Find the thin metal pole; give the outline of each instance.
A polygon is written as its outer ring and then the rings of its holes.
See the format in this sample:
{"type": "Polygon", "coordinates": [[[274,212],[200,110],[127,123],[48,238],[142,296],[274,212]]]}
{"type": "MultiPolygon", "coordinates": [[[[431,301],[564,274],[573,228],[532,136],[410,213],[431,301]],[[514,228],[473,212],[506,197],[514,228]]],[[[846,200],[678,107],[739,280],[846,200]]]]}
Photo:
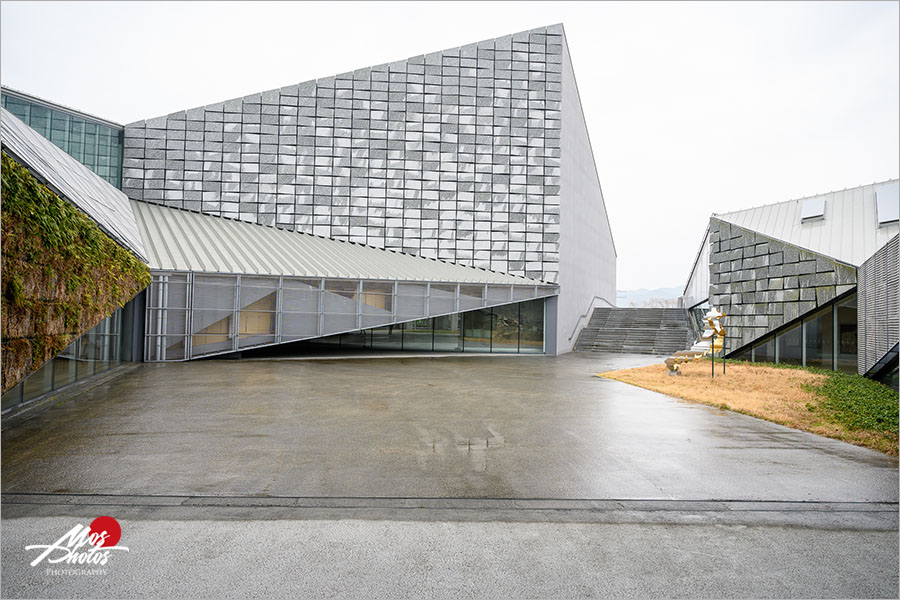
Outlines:
{"type": "Polygon", "coordinates": [[[726,371],[726,336],[722,336],[723,342],[723,374],[724,375],[726,371]]]}
{"type": "Polygon", "coordinates": [[[185,276],[186,284],[186,300],[185,323],[186,334],[185,339],[185,354],[184,358],[188,359],[192,358],[193,348],[192,349],[193,315],[193,297],[194,273],[190,272],[185,276]]]}
{"type": "Polygon", "coordinates": [[[712,377],[714,380],[715,366],[715,346],[716,334],[714,333],[712,337],[711,347],[712,369],[712,377]]]}
{"type": "Polygon", "coordinates": [[[239,274],[235,276],[235,286],[233,292],[233,308],[231,324],[232,344],[232,350],[237,352],[239,344],[240,309],[241,299],[241,275],[239,274]]]}

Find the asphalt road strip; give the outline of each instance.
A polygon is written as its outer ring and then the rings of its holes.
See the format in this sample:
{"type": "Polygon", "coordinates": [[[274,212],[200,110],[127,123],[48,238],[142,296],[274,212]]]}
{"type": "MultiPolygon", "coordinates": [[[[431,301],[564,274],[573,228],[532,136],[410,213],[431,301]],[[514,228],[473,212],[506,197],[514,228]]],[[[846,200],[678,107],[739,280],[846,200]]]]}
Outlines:
{"type": "Polygon", "coordinates": [[[819,502],[754,500],[590,499],[417,498],[178,495],[140,495],[21,493],[2,493],[2,518],[97,515],[98,511],[115,514],[116,518],[192,520],[196,519],[245,520],[296,519],[351,519],[417,521],[460,521],[620,523],[717,524],[761,525],[883,531],[898,530],[898,502],[819,502]]]}

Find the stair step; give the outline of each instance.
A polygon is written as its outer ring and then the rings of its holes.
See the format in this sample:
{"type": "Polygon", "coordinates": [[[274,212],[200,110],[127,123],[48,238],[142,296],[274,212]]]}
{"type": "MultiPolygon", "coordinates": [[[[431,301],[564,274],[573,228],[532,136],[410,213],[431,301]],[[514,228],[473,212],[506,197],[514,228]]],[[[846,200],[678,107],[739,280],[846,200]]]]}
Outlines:
{"type": "Polygon", "coordinates": [[[587,324],[580,333],[575,345],[575,351],[584,352],[622,352],[652,354],[669,354],[690,347],[695,341],[686,310],[674,308],[599,308],[594,310],[587,324]]]}

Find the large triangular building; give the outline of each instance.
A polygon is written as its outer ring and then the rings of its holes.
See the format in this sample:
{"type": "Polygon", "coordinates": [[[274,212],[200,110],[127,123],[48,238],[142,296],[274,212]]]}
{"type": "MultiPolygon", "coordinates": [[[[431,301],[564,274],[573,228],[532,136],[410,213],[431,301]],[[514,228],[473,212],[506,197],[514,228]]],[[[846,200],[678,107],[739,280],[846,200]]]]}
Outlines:
{"type": "MultiPolygon", "coordinates": [[[[546,297],[543,352],[554,354],[570,350],[593,307],[615,303],[615,249],[563,29],[555,25],[170,114],[125,126],[122,189],[133,200],[348,242],[393,253],[409,254],[482,272],[482,280],[502,273],[519,285],[537,287],[546,297]]],[[[157,273],[154,291],[167,276],[186,276],[151,266],[157,273]]],[[[220,273],[199,269],[196,274],[220,273]]]]}

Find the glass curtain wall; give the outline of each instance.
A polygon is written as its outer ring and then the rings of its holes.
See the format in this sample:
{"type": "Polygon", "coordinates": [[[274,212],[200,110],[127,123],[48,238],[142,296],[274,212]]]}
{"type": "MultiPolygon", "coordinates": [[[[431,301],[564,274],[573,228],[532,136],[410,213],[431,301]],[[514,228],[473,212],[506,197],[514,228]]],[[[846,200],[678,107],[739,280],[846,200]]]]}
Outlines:
{"type": "Polygon", "coordinates": [[[799,365],[803,365],[802,344],[802,333],[799,324],[776,336],[776,358],[777,362],[782,363],[799,365]]]}
{"type": "MultiPolygon", "coordinates": [[[[398,343],[406,350],[543,352],[544,303],[521,304],[557,293],[551,286],[479,285],[283,277],[174,272],[155,272],[147,293],[144,359],[149,362],[191,359],[304,340],[317,344],[341,344],[341,334],[372,330],[391,347],[398,343]],[[389,328],[391,322],[405,323],[404,327],[389,328]],[[500,308],[517,302],[521,307],[500,308]],[[482,307],[495,304],[494,312],[482,307]],[[432,315],[445,315],[434,322],[432,315]],[[461,314],[481,310],[465,317],[461,314]]],[[[369,343],[368,338],[359,336],[344,338],[344,345],[369,343]]]]}
{"type": "Polygon", "coordinates": [[[505,305],[496,307],[492,309],[491,335],[491,351],[496,352],[517,353],[519,349],[520,311],[520,307],[517,303],[512,305],[505,305]]]}
{"type": "MultiPolygon", "coordinates": [[[[750,358],[755,362],[777,362],[837,370],[849,373],[857,373],[857,294],[853,293],[838,301],[804,317],[783,331],[768,335],[752,344],[750,358]]],[[[748,358],[746,348],[729,357],[738,360],[748,358]]]]}
{"type": "Polygon", "coordinates": [[[369,329],[309,340],[302,343],[312,345],[327,344],[342,350],[362,349],[415,352],[518,353],[544,353],[544,299],[538,299],[513,304],[417,320],[390,326],[369,329]]]}
{"type": "Polygon", "coordinates": [[[116,187],[121,189],[122,160],[124,141],[124,129],[115,127],[58,109],[35,103],[14,95],[4,93],[0,98],[3,107],[64,151],[116,187]]]}
{"type": "Polygon", "coordinates": [[[434,318],[434,343],[433,350],[439,352],[462,352],[462,314],[452,314],[434,318]]]}
{"type": "Polygon", "coordinates": [[[831,306],[803,321],[805,361],[806,366],[812,366],[827,369],[833,369],[834,338],[833,313],[831,306]]]}
{"type": "Polygon", "coordinates": [[[835,309],[836,349],[835,361],[837,370],[849,373],[856,373],[858,368],[857,361],[858,357],[857,350],[857,297],[854,293],[852,296],[836,304],[835,309]]]}
{"type": "Polygon", "coordinates": [[[464,313],[464,324],[463,351],[472,352],[491,352],[491,340],[492,322],[491,309],[481,309],[464,313]]]}
{"type": "Polygon", "coordinates": [[[775,351],[775,343],[774,338],[771,338],[766,341],[758,345],[753,348],[753,362],[763,362],[774,363],[776,362],[775,351]]]}
{"type": "Polygon", "coordinates": [[[120,308],[72,343],[56,357],[49,361],[2,396],[2,411],[35,399],[49,392],[57,390],[105,371],[130,359],[130,348],[123,347],[123,342],[128,336],[121,335],[125,328],[130,328],[133,311],[120,308]]]}
{"type": "MultiPolygon", "coordinates": [[[[403,324],[402,333],[402,349],[408,351],[432,351],[433,347],[433,325],[431,317],[410,322],[403,324]]],[[[349,337],[354,334],[345,334],[349,337]]]]}

